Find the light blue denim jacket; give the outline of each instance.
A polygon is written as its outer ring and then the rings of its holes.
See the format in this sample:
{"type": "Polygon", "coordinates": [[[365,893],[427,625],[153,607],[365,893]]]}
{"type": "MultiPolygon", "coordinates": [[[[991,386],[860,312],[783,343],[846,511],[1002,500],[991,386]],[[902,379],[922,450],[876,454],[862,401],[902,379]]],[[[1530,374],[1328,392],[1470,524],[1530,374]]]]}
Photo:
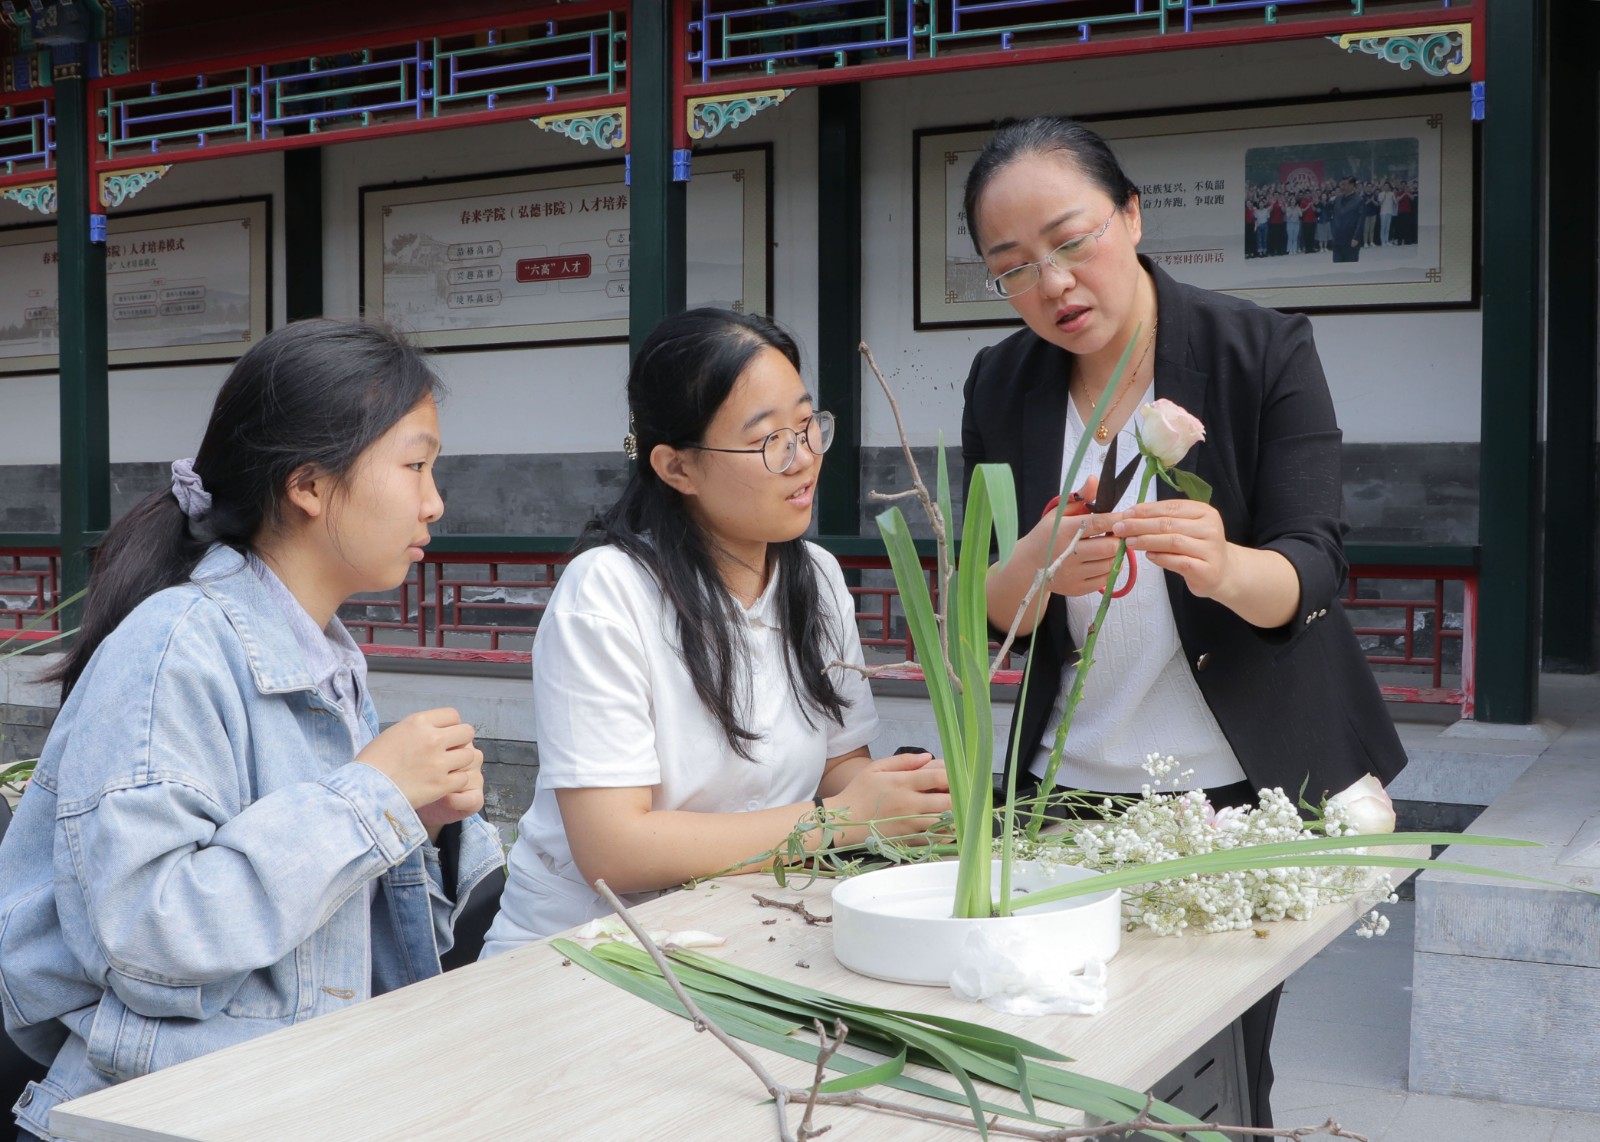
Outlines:
{"type": "MultiPolygon", "coordinates": [[[[438,953],[449,948],[459,901],[503,860],[496,832],[477,815],[461,824],[456,884],[442,886],[440,859],[413,809],[386,775],[353,760],[351,737],[337,709],[320,695],[282,614],[238,553],[218,545],[203,558],[189,583],[156,594],[136,608],[95,653],[60,714],[0,852],[0,998],[8,1031],[25,1051],[51,1066],[47,1079],[27,1089],[15,1107],[20,1125],[46,1136],[50,1107],[63,1101],[328,1012],[441,972],[438,953]]],[[[375,734],[376,712],[366,700],[362,714],[375,734]]]]}

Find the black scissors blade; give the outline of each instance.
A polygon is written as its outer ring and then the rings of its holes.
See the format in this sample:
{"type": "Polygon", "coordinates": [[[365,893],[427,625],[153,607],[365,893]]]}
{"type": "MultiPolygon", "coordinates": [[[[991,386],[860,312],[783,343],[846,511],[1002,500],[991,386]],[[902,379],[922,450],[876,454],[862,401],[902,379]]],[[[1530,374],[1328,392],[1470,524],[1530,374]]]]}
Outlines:
{"type": "Polygon", "coordinates": [[[1137,454],[1119,473],[1116,468],[1118,456],[1118,437],[1112,437],[1104,459],[1095,498],[1089,506],[1092,514],[1104,514],[1113,511],[1130,484],[1139,462],[1137,454]]]}

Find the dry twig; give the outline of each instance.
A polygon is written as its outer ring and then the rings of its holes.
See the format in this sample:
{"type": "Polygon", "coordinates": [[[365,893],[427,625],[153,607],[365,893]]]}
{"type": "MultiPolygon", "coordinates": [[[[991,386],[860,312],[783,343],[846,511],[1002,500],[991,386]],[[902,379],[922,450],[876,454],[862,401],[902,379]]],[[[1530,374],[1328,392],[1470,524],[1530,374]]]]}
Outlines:
{"type": "Polygon", "coordinates": [[[1027,610],[1035,601],[1043,587],[1061,567],[1074,551],[1083,534],[1081,523],[1077,530],[1061,553],[1047,566],[1039,570],[1019,603],[1017,610],[991,665],[991,681],[1010,651],[1027,610]]]}
{"type": "Polygon", "coordinates": [[[765,897],[758,894],[752,894],[752,898],[761,906],[781,909],[793,912],[800,916],[808,926],[823,923],[832,923],[832,916],[819,916],[810,912],[803,901],[785,902],[765,897]]]}
{"type": "Polygon", "coordinates": [[[875,678],[893,671],[914,670],[922,671],[922,664],[911,660],[905,660],[897,663],[877,664],[870,666],[860,665],[836,659],[828,663],[826,669],[838,668],[853,671],[868,679],[875,678]]]}
{"type": "Polygon", "coordinates": [[[820,1047],[816,1062],[813,1082],[808,1094],[805,1111],[797,1135],[800,1142],[816,1137],[832,1129],[831,1125],[814,1128],[812,1124],[813,1114],[826,1073],[827,1064],[845,1041],[848,1029],[841,1019],[834,1020],[833,1035],[830,1039],[821,1021],[815,1020],[814,1025],[819,1041],[820,1047]]]}
{"type": "Polygon", "coordinates": [[[946,669],[955,692],[962,693],[962,684],[953,667],[950,652],[946,608],[953,580],[954,568],[950,555],[950,539],[942,510],[924,482],[914,456],[897,399],[877,364],[869,346],[863,340],[857,347],[888,399],[914,486],[914,493],[921,502],[934,534],[937,555],[940,592],[936,616],[946,669]]]}

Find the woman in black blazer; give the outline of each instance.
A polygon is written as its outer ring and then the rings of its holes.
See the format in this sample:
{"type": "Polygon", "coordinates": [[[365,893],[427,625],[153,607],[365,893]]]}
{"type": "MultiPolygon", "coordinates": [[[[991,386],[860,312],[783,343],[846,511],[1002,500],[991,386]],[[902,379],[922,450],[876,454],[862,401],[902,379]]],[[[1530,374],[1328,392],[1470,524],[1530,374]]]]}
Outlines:
{"type": "MultiPolygon", "coordinates": [[[[1019,630],[1034,642],[1030,686],[1019,697],[1021,775],[1041,776],[1081,641],[1121,537],[1143,571],[1133,593],[1112,603],[1056,781],[1067,786],[1130,793],[1150,779],[1139,767],[1148,752],[1172,753],[1216,806],[1244,803],[1265,785],[1317,802],[1372,774],[1386,784],[1404,767],[1405,755],[1337,596],[1345,576],[1338,426],[1307,320],[1178,283],[1136,254],[1143,223],[1137,192],[1100,136],[1068,120],[1040,118],[1001,126],[973,168],[966,189],[966,219],[995,291],[1009,300],[1028,327],[977,355],[965,386],[963,452],[966,464],[1006,463],[1017,480],[1019,518],[1038,521],[989,577],[989,616],[998,630],[1008,629],[1032,580],[1065,546],[1071,532],[1063,525],[1052,552],[1045,504],[1061,491],[1065,455],[1084,433],[1094,435],[1083,474],[1099,471],[1099,449],[1121,434],[1123,458],[1133,455],[1131,419],[1142,401],[1169,398],[1204,421],[1207,437],[1180,463],[1215,489],[1210,506],[1184,497],[1161,483],[1157,499],[1134,507],[1131,491],[1112,513],[1086,518],[1083,538],[1051,580],[1049,601],[1036,629],[1025,618],[1019,630]],[[1099,425],[1088,422],[1130,341],[1129,363],[1099,425]]],[[[1270,1125],[1268,1043],[1276,992],[1246,1016],[1256,1125],[1270,1125]]]]}

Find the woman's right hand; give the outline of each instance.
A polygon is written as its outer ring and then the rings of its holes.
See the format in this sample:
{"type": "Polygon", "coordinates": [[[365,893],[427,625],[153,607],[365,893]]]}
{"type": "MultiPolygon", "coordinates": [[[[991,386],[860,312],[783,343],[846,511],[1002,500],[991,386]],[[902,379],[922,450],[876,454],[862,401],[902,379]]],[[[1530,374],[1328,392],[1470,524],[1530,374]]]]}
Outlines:
{"type": "MultiPolygon", "coordinates": [[[[1047,512],[1018,544],[1017,554],[1028,560],[1031,566],[1029,577],[1054,562],[1081,531],[1082,536],[1047,584],[1051,592],[1065,596],[1087,595],[1105,586],[1117,548],[1118,540],[1106,534],[1114,523],[1123,516],[1119,513],[1084,516],[1063,516],[1057,528],[1054,510],[1047,512]],[[1050,543],[1053,528],[1056,542],[1050,543]]],[[[1092,502],[1098,490],[1098,477],[1090,476],[1076,494],[1080,501],[1092,502]]]]}
{"type": "Polygon", "coordinates": [[[415,712],[382,732],[357,755],[356,760],[376,768],[391,779],[414,809],[420,808],[470,787],[483,757],[473,744],[475,728],[462,722],[458,711],[450,707],[415,712]]]}
{"type": "MultiPolygon", "coordinates": [[[[842,791],[825,799],[824,806],[850,822],[879,821],[878,830],[883,835],[896,836],[920,832],[931,826],[937,816],[951,808],[948,779],[943,763],[926,753],[897,755],[872,761],[857,772],[842,791]]],[[[847,836],[849,842],[861,839],[847,836]]]]}

